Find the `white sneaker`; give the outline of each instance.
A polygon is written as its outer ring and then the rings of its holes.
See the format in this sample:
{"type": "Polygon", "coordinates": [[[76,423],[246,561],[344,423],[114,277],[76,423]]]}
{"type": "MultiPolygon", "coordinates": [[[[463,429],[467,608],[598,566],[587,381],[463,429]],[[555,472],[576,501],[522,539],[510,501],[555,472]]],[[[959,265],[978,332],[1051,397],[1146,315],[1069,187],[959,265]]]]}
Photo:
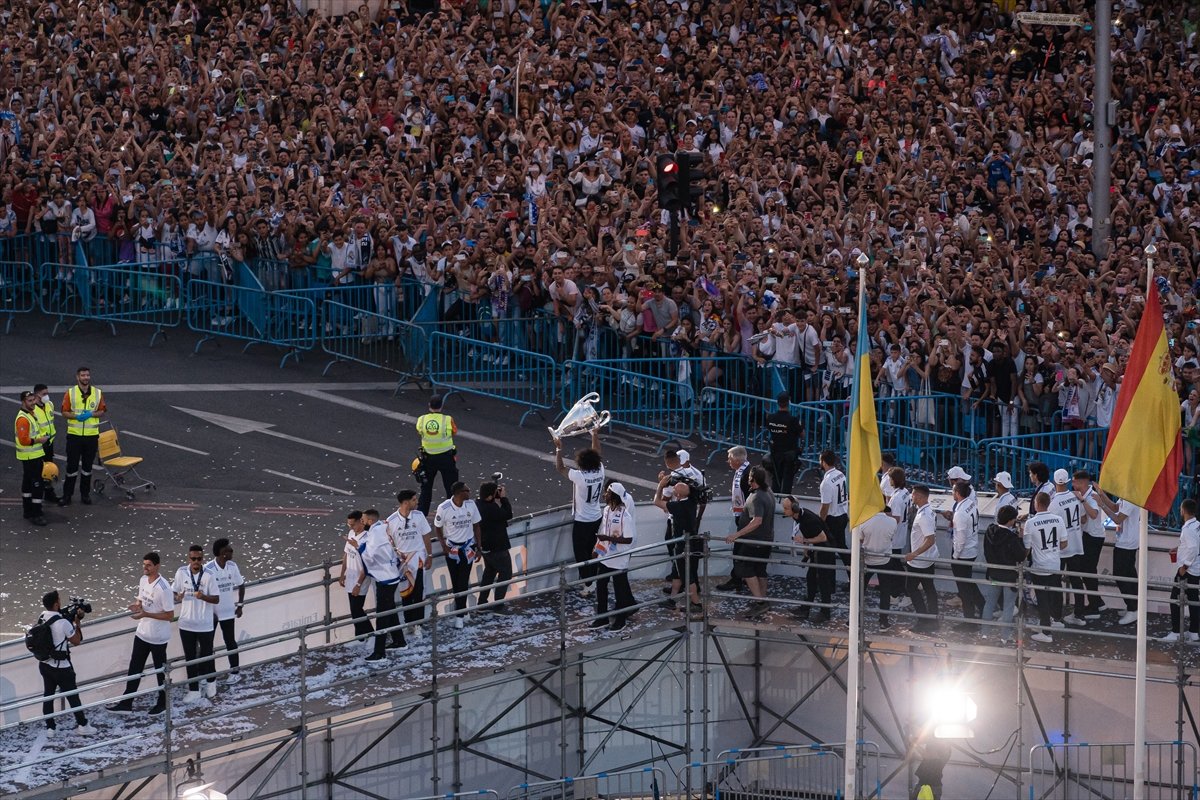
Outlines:
{"type": "Polygon", "coordinates": [[[1030,637],[1031,640],[1043,643],[1052,643],[1053,641],[1052,637],[1046,633],[1040,632],[1033,633],[1030,637]]]}
{"type": "Polygon", "coordinates": [[[893,610],[903,610],[912,607],[912,600],[906,596],[901,598],[891,606],[893,610]]]}
{"type": "Polygon", "coordinates": [[[241,681],[241,676],[239,672],[231,672],[226,676],[225,681],[228,685],[236,684],[241,681]]]}
{"type": "Polygon", "coordinates": [[[200,691],[187,690],[184,699],[184,704],[193,704],[198,702],[202,699],[202,695],[200,691]]]}
{"type": "Polygon", "coordinates": [[[1086,627],[1086,622],[1073,614],[1065,616],[1062,621],[1067,625],[1074,627],[1086,627]]]}
{"type": "Polygon", "coordinates": [[[208,698],[215,698],[217,693],[217,684],[215,680],[211,680],[204,684],[203,685],[203,693],[208,698]]]}
{"type": "Polygon", "coordinates": [[[1181,639],[1180,634],[1172,631],[1161,637],[1159,640],[1163,642],[1177,642],[1181,639]]]}
{"type": "Polygon", "coordinates": [[[406,638],[410,638],[416,640],[421,640],[424,636],[423,626],[419,625],[415,625],[411,630],[406,633],[406,638]]]}
{"type": "Polygon", "coordinates": [[[452,624],[454,628],[460,630],[464,628],[464,621],[462,616],[457,616],[452,619],[452,624]]]}
{"type": "Polygon", "coordinates": [[[1052,620],[1050,627],[1058,629],[1064,629],[1066,626],[1064,621],[1056,620],[1052,620]]]}
{"type": "Polygon", "coordinates": [[[582,586],[580,590],[580,594],[585,597],[594,595],[595,589],[594,583],[587,583],[582,586]]]}
{"type": "Polygon", "coordinates": [[[97,730],[89,724],[76,726],[75,732],[80,735],[89,736],[94,736],[97,734],[97,730]]]}
{"type": "Polygon", "coordinates": [[[1101,606],[1101,612],[1120,612],[1124,613],[1125,609],[1118,607],[1111,606],[1106,603],[1101,606]]]}
{"type": "Polygon", "coordinates": [[[45,728],[44,731],[47,741],[56,737],[58,733],[57,729],[53,728],[45,728]]]}
{"type": "Polygon", "coordinates": [[[1200,633],[1187,632],[1185,635],[1185,641],[1192,643],[1200,643],[1200,633]]]}
{"type": "Polygon", "coordinates": [[[1135,623],[1137,620],[1137,614],[1132,611],[1126,611],[1120,618],[1117,623],[1120,625],[1127,625],[1135,623]]]}

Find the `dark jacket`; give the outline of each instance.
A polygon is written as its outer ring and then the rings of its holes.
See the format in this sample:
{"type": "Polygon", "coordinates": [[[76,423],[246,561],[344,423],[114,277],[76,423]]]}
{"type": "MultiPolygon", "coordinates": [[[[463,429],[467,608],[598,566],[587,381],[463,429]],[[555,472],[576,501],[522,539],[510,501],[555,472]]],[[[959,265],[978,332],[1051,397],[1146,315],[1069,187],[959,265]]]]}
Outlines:
{"type": "Polygon", "coordinates": [[[484,552],[507,550],[510,546],[507,530],[507,522],[513,518],[513,513],[509,500],[505,497],[501,497],[499,504],[493,501],[477,500],[476,505],[480,514],[481,547],[484,552]]]}
{"type": "Polygon", "coordinates": [[[1025,561],[1027,555],[1025,546],[1020,536],[1012,529],[993,523],[986,530],[984,540],[984,554],[987,564],[986,577],[991,580],[1009,583],[1015,582],[1017,577],[1015,566],[1025,561]]]}

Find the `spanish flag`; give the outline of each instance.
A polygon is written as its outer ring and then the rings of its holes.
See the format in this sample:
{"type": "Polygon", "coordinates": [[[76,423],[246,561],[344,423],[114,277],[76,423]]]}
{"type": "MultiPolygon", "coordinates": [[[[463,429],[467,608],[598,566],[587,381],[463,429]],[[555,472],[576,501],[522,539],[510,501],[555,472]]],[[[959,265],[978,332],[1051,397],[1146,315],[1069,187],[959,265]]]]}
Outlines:
{"type": "MultiPolygon", "coordinates": [[[[880,443],[874,403],[869,355],[869,339],[867,331],[865,292],[860,288],[858,330],[855,371],[851,400],[848,462],[849,502],[849,523],[852,528],[857,527],[875,514],[885,509],[884,499],[876,476],[882,464],[880,443]]],[[[866,283],[865,270],[859,270],[859,281],[866,283]]]]}
{"type": "Polygon", "coordinates": [[[1157,287],[1150,281],[1146,305],[1137,331],[1115,410],[1101,469],[1100,483],[1104,490],[1161,516],[1168,514],[1177,493],[1182,460],[1180,401],[1175,391],[1172,364],[1157,287]]]}

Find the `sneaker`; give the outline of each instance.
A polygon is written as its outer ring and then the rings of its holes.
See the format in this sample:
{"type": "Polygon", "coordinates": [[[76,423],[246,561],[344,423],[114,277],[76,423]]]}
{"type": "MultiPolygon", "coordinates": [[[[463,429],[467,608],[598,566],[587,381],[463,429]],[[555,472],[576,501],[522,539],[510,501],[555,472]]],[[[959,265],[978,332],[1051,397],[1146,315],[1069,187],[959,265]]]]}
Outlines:
{"type": "Polygon", "coordinates": [[[610,631],[619,631],[625,628],[627,624],[625,620],[620,618],[616,618],[608,626],[610,631]]]}
{"type": "Polygon", "coordinates": [[[211,680],[203,684],[203,692],[204,696],[210,699],[215,698],[217,694],[217,684],[215,680],[211,680]]]}
{"type": "Polygon", "coordinates": [[[30,523],[36,526],[45,526],[48,524],[45,517],[40,515],[29,519],[30,523]]]}
{"type": "Polygon", "coordinates": [[[83,505],[92,505],[92,501],[90,496],[84,496],[80,498],[83,505]]]}
{"type": "Polygon", "coordinates": [[[97,733],[97,729],[90,725],[85,723],[85,724],[76,726],[75,731],[76,734],[87,736],[95,736],[97,733]]]}
{"type": "Polygon", "coordinates": [[[46,727],[44,730],[46,739],[52,739],[56,737],[58,732],[56,728],[46,727]]]}
{"type": "Polygon", "coordinates": [[[611,622],[606,618],[598,618],[591,621],[588,628],[599,628],[607,626],[611,622]]]}
{"type": "Polygon", "coordinates": [[[1111,606],[1106,603],[1099,608],[1101,612],[1123,612],[1126,610],[1123,608],[1111,606]]]}
{"type": "Polygon", "coordinates": [[[587,597],[593,595],[595,591],[594,583],[586,583],[581,587],[579,591],[580,595],[587,597]]]}
{"type": "Polygon", "coordinates": [[[72,502],[71,498],[67,497],[63,497],[58,500],[57,505],[60,507],[66,507],[70,506],[72,502]]]}
{"type": "Polygon", "coordinates": [[[1137,619],[1137,615],[1136,612],[1130,611],[1126,611],[1120,618],[1117,624],[1124,626],[1136,623],[1137,619]]]}
{"type": "Polygon", "coordinates": [[[904,596],[891,605],[894,610],[902,610],[911,608],[912,604],[911,598],[904,596]]]}
{"type": "Polygon", "coordinates": [[[720,584],[715,587],[716,591],[729,592],[737,590],[740,584],[736,580],[730,579],[720,584]]]}
{"type": "Polygon", "coordinates": [[[452,621],[452,625],[455,629],[460,630],[464,628],[464,620],[462,616],[455,616],[452,621]]]}
{"type": "Polygon", "coordinates": [[[129,700],[117,702],[116,704],[107,706],[107,710],[112,713],[121,714],[128,714],[133,712],[133,703],[129,700]]]}
{"type": "Polygon", "coordinates": [[[1086,622],[1073,614],[1064,616],[1062,622],[1069,626],[1076,627],[1086,627],[1086,622]]]}
{"type": "Polygon", "coordinates": [[[1180,641],[1180,634],[1172,631],[1161,637],[1160,637],[1159,641],[1171,643],[1180,641]]]}
{"type": "Polygon", "coordinates": [[[408,638],[411,638],[415,640],[419,640],[423,638],[424,634],[423,627],[420,625],[415,625],[408,633],[408,638]]]}
{"type": "Polygon", "coordinates": [[[1064,621],[1055,619],[1051,621],[1050,627],[1053,629],[1064,629],[1066,626],[1064,621]]]}
{"type": "Polygon", "coordinates": [[[376,655],[373,653],[366,657],[365,661],[371,666],[382,666],[387,660],[386,655],[376,655]]]}
{"type": "Polygon", "coordinates": [[[193,704],[198,702],[202,697],[202,693],[198,690],[190,690],[185,693],[184,702],[187,704],[193,704]]]}
{"type": "Polygon", "coordinates": [[[152,708],[148,713],[148,714],[152,716],[156,716],[164,713],[166,709],[165,703],[159,700],[152,708]]]}
{"type": "Polygon", "coordinates": [[[1042,632],[1035,632],[1030,637],[1031,640],[1043,643],[1052,643],[1053,641],[1051,636],[1042,632]]]}
{"type": "Polygon", "coordinates": [[[1092,621],[1101,619],[1101,609],[1088,609],[1083,616],[1082,619],[1089,621],[1092,621]]]}
{"type": "Polygon", "coordinates": [[[396,642],[394,641],[387,644],[385,650],[402,650],[407,649],[407,642],[396,642]]]}
{"type": "Polygon", "coordinates": [[[688,604],[688,610],[692,613],[703,613],[704,607],[702,604],[693,602],[688,604]]]}
{"type": "Polygon", "coordinates": [[[768,612],[771,608],[771,604],[765,601],[760,600],[750,604],[747,610],[747,616],[752,617],[758,617],[768,612]]]}
{"type": "Polygon", "coordinates": [[[1200,633],[1190,632],[1185,633],[1185,641],[1192,643],[1200,643],[1200,633]]]}
{"type": "Polygon", "coordinates": [[[225,679],[225,682],[229,685],[235,684],[241,681],[241,677],[240,672],[235,671],[228,674],[225,679]]]}

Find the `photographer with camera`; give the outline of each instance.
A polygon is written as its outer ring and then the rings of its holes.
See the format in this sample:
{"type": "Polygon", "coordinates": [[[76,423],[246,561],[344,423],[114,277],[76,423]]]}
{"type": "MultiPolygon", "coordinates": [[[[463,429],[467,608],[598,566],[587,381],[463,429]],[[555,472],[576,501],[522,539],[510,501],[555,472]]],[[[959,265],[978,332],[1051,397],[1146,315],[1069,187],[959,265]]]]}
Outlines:
{"type": "Polygon", "coordinates": [[[480,591],[477,600],[477,606],[487,606],[493,584],[497,584],[494,589],[495,604],[487,607],[489,611],[499,614],[510,613],[504,601],[509,588],[506,582],[512,579],[513,570],[507,526],[514,514],[504,486],[502,473],[495,473],[490,481],[482,483],[478,491],[479,498],[476,504],[480,514],[480,534],[484,568],[478,587],[480,591]]]}
{"type": "MultiPolygon", "coordinates": [[[[91,611],[91,606],[82,600],[72,599],[71,605],[64,611],[61,607],[59,591],[55,590],[45,594],[42,599],[44,610],[39,617],[37,625],[48,625],[51,648],[48,659],[41,659],[39,653],[39,670],[44,684],[42,715],[51,715],[54,711],[54,695],[61,693],[70,693],[66,698],[74,712],[78,733],[91,736],[97,732],[89,725],[84,712],[78,709],[83,705],[77,692],[76,674],[71,661],[70,647],[81,645],[83,638],[81,623],[84,614],[91,611]]],[[[56,720],[48,717],[45,721],[47,737],[54,736],[57,729],[56,720]]]]}

